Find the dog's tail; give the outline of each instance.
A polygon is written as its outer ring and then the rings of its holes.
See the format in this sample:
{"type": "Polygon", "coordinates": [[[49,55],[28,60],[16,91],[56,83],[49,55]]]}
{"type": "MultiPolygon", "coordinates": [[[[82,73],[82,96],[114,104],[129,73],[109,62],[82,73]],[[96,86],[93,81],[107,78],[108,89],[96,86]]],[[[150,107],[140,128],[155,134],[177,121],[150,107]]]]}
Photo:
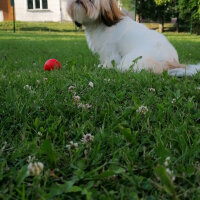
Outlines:
{"type": "Polygon", "coordinates": [[[182,68],[180,67],[181,68],[177,68],[169,69],[168,71],[168,75],[173,76],[183,77],[184,76],[192,76],[199,72],[200,72],[200,63],[196,65],[186,65],[186,66],[182,68]]]}

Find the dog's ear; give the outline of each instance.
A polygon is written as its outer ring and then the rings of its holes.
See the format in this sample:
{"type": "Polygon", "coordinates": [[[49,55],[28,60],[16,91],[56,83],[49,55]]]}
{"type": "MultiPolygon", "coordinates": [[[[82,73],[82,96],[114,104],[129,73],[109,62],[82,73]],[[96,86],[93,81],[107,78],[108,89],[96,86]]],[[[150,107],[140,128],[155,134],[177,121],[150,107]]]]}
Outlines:
{"type": "Polygon", "coordinates": [[[67,2],[66,9],[70,17],[73,19],[74,15],[73,9],[74,5],[74,2],[69,0],[67,0],[66,4],[67,2]]]}
{"type": "Polygon", "coordinates": [[[101,4],[100,7],[101,5],[100,15],[100,19],[105,25],[110,26],[117,24],[121,19],[124,15],[117,6],[115,0],[100,0],[101,4]]]}

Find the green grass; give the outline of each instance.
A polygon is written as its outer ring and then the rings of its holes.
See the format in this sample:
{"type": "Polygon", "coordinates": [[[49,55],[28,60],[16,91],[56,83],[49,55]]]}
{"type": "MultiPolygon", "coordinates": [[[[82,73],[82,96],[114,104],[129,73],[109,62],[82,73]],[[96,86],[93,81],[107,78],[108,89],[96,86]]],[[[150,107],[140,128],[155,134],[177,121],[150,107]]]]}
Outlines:
{"type": "MultiPolygon", "coordinates": [[[[57,22],[24,22],[16,21],[15,24],[16,31],[43,31],[60,32],[71,32],[77,29],[73,23],[69,22],[55,23],[57,22]]],[[[12,21],[8,21],[6,22],[0,22],[0,31],[12,31],[13,29],[13,23],[12,21]]]]}
{"type": "MultiPolygon", "coordinates": [[[[69,22],[55,23],[57,22],[24,22],[16,21],[16,31],[42,31],[61,32],[70,32],[76,30],[78,30],[77,29],[73,23],[69,22]]],[[[13,29],[13,22],[11,21],[7,21],[9,22],[0,22],[0,31],[12,31],[13,29]]],[[[159,27],[159,23],[144,23],[148,28],[153,29],[158,29],[159,27]]],[[[175,30],[174,24],[170,23],[165,23],[165,30],[167,31],[172,30],[170,31],[175,30]]]]}
{"type": "MultiPolygon", "coordinates": [[[[169,199],[200,199],[200,125],[200,112],[199,108],[200,98],[200,74],[186,78],[169,77],[165,72],[161,75],[156,75],[143,71],[139,73],[122,73],[112,69],[105,69],[97,68],[98,57],[91,54],[86,43],[84,33],[63,32],[59,33],[29,32],[21,32],[14,34],[10,32],[0,32],[0,188],[0,199],[35,199],[54,199],[59,200],[74,199],[142,199],[146,200],[169,199]],[[38,176],[27,176],[28,156],[44,164],[44,171],[38,176]],[[48,58],[57,58],[62,64],[62,69],[50,72],[43,71],[43,65],[48,58]],[[93,105],[89,110],[78,108],[74,102],[73,95],[68,89],[72,85],[76,87],[74,91],[81,99],[81,103],[93,105]],[[94,141],[87,145],[81,142],[83,134],[91,133],[94,137],[94,141]],[[136,111],[142,105],[147,106],[148,110],[147,114],[141,114],[136,111]],[[72,141],[78,143],[78,149],[70,150],[66,147],[72,141]],[[166,157],[170,157],[169,166],[164,165],[166,157]],[[165,169],[169,168],[173,173],[171,177],[165,169]],[[88,85],[90,81],[94,83],[93,89],[88,85]],[[26,85],[31,86],[31,90],[25,87],[26,85]],[[154,88],[155,92],[148,90],[154,88]]],[[[200,61],[200,36],[170,33],[166,35],[179,52],[181,63],[196,63],[200,61]]]]}

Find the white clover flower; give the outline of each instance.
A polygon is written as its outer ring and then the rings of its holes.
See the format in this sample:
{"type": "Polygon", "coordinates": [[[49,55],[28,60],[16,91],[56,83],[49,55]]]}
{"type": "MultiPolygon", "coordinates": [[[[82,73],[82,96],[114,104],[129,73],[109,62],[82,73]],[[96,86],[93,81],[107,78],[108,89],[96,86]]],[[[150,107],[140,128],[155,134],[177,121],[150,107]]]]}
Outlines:
{"type": "Polygon", "coordinates": [[[172,159],[168,156],[166,159],[166,161],[170,161],[172,159]]]}
{"type": "Polygon", "coordinates": [[[78,108],[89,109],[92,107],[90,104],[86,104],[80,103],[77,105],[78,108]]]}
{"type": "Polygon", "coordinates": [[[66,147],[70,150],[77,149],[78,147],[78,143],[74,143],[73,141],[70,141],[69,145],[66,145],[66,147]]]}
{"type": "Polygon", "coordinates": [[[138,113],[144,114],[144,115],[148,112],[148,108],[145,106],[141,106],[135,111],[138,113]]]}
{"type": "Polygon", "coordinates": [[[48,79],[49,78],[43,78],[43,80],[45,83],[48,79]]]}
{"type": "Polygon", "coordinates": [[[92,106],[93,105],[87,104],[85,105],[87,109],[90,109],[92,106]]]}
{"type": "Polygon", "coordinates": [[[73,98],[76,104],[77,103],[80,101],[80,96],[73,96],[73,98]]]}
{"type": "Polygon", "coordinates": [[[173,104],[176,103],[176,99],[174,99],[176,98],[172,99],[171,103],[173,104]]]}
{"type": "Polygon", "coordinates": [[[77,87],[73,86],[69,86],[68,90],[71,91],[72,91],[77,87]]]}
{"type": "Polygon", "coordinates": [[[93,142],[94,138],[95,137],[90,134],[84,134],[82,140],[81,140],[83,144],[88,144],[93,142]]]}
{"type": "Polygon", "coordinates": [[[89,82],[89,86],[93,88],[94,86],[93,82],[89,82]]]}
{"type": "Polygon", "coordinates": [[[82,103],[79,103],[78,106],[78,108],[86,108],[86,105],[82,103]]]}
{"type": "Polygon", "coordinates": [[[41,174],[42,170],[43,172],[44,167],[43,163],[39,162],[37,162],[31,163],[33,162],[29,163],[28,168],[28,175],[31,176],[36,176],[40,174],[41,174]]]}
{"type": "Polygon", "coordinates": [[[170,158],[171,157],[167,157],[165,160],[164,164],[167,168],[169,166],[170,158]]]}
{"type": "Polygon", "coordinates": [[[156,91],[155,88],[149,88],[150,93],[151,92],[155,92],[156,91]]]}
{"type": "Polygon", "coordinates": [[[172,179],[172,181],[175,181],[176,176],[175,178],[174,173],[174,172],[168,168],[167,167],[166,171],[168,174],[172,179]]]}
{"type": "Polygon", "coordinates": [[[109,82],[110,82],[110,79],[104,79],[104,81],[109,82]]]}
{"type": "Polygon", "coordinates": [[[166,172],[170,175],[172,175],[172,171],[168,168],[166,168],[166,172]]]}
{"type": "Polygon", "coordinates": [[[200,87],[196,87],[196,90],[200,90],[200,87]]]}
{"type": "Polygon", "coordinates": [[[30,156],[28,156],[27,162],[30,163],[32,159],[32,157],[30,156]]]}
{"type": "Polygon", "coordinates": [[[39,135],[37,136],[42,136],[42,133],[40,132],[36,133],[39,135]]]}
{"type": "Polygon", "coordinates": [[[40,80],[36,80],[37,84],[40,84],[40,80]]]}
{"type": "Polygon", "coordinates": [[[26,86],[25,84],[24,89],[27,89],[32,90],[31,86],[27,85],[26,86]]]}
{"type": "Polygon", "coordinates": [[[30,163],[36,160],[35,156],[28,156],[27,162],[30,163]]]}

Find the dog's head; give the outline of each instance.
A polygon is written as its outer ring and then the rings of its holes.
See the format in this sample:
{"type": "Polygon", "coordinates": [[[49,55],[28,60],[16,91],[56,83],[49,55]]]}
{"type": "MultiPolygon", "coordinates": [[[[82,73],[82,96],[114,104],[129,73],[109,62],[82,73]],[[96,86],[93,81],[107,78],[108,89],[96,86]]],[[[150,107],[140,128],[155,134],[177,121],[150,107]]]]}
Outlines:
{"type": "Polygon", "coordinates": [[[93,23],[103,23],[107,26],[111,26],[114,25],[119,22],[123,15],[124,15],[117,6],[115,0],[67,0],[67,9],[69,14],[73,20],[77,25],[81,26],[82,24],[85,25],[93,23]]]}

